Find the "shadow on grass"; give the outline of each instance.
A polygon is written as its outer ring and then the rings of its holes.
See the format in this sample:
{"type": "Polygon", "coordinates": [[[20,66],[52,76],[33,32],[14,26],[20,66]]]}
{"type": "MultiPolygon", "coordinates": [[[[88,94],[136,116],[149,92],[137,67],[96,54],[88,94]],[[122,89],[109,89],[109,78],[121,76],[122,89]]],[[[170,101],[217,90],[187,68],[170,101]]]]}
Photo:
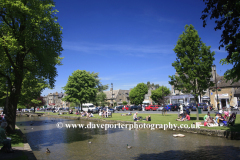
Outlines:
{"type": "MultiPolygon", "coordinates": [[[[190,117],[190,120],[197,120],[197,117],[190,117]]],[[[203,121],[204,120],[203,117],[199,117],[199,121],[203,121]]]]}

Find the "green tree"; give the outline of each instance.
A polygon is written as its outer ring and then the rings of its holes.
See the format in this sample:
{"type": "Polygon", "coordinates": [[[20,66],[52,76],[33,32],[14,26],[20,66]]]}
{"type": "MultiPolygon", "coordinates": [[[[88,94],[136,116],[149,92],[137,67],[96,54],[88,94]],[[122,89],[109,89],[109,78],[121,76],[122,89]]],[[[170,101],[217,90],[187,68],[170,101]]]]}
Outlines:
{"type": "Polygon", "coordinates": [[[170,94],[170,92],[169,88],[165,87],[166,86],[162,86],[156,89],[157,90],[152,90],[151,93],[151,99],[159,104],[161,104],[165,103],[165,99],[164,97],[170,94]]]}
{"type": "Polygon", "coordinates": [[[122,102],[123,105],[127,105],[128,103],[125,101],[122,102]]]}
{"type": "Polygon", "coordinates": [[[106,99],[107,97],[105,93],[103,92],[99,92],[96,97],[96,101],[92,103],[95,104],[93,105],[99,106],[102,105],[100,106],[105,106],[106,104],[106,99]]]}
{"type": "Polygon", "coordinates": [[[240,0],[202,0],[206,3],[206,8],[202,11],[204,15],[200,16],[203,21],[203,26],[205,27],[207,23],[206,22],[208,17],[210,17],[210,19],[216,19],[215,21],[216,25],[215,30],[222,30],[222,32],[219,49],[225,46],[226,51],[228,52],[228,56],[220,61],[221,64],[232,64],[233,68],[226,71],[224,75],[227,80],[232,80],[232,83],[237,81],[240,80],[240,26],[240,0]]]}
{"type": "MultiPolygon", "coordinates": [[[[33,103],[36,102],[42,103],[44,101],[38,98],[42,96],[40,96],[43,90],[48,87],[47,81],[44,80],[39,78],[38,79],[33,77],[32,76],[30,72],[28,72],[25,76],[25,77],[22,83],[21,96],[20,94],[19,103],[17,103],[23,105],[28,106],[28,104],[39,104],[37,103],[33,103]],[[38,99],[40,100],[37,100],[38,99]]],[[[34,108],[34,113],[35,111],[35,106],[34,108]]],[[[42,105],[44,105],[43,103],[42,105]]],[[[40,104],[39,105],[40,107],[40,104]]]]}
{"type": "Polygon", "coordinates": [[[43,106],[45,103],[45,101],[44,101],[42,96],[39,96],[38,98],[30,100],[32,101],[26,105],[28,109],[29,108],[34,107],[34,113],[36,108],[36,107],[41,106],[43,106]]]}
{"type": "MultiPolygon", "coordinates": [[[[83,103],[86,103],[95,100],[96,96],[98,90],[96,80],[92,75],[92,74],[84,70],[77,70],[72,73],[72,76],[69,76],[67,84],[62,88],[64,89],[66,94],[68,95],[63,98],[63,101],[73,102],[76,103],[79,101],[81,105],[81,107],[83,103]]],[[[82,111],[82,107],[81,108],[82,111]]]]}
{"type": "Polygon", "coordinates": [[[151,86],[151,84],[149,80],[147,83],[148,90],[151,86]]]}
{"type": "Polygon", "coordinates": [[[36,1],[34,0],[17,0],[11,1],[1,0],[0,5],[0,61],[1,66],[0,71],[0,76],[6,81],[7,79],[10,94],[8,106],[7,105],[8,125],[7,132],[11,133],[15,131],[16,113],[17,106],[21,93],[22,87],[22,83],[28,71],[31,72],[32,76],[38,78],[44,78],[52,88],[54,86],[55,78],[57,75],[56,65],[60,63],[59,58],[62,50],[62,37],[61,26],[56,22],[57,20],[56,14],[57,10],[53,10],[54,4],[53,0],[36,1]],[[13,86],[15,86],[15,93],[13,90],[13,86]]]}
{"type": "MultiPolygon", "coordinates": [[[[173,49],[177,56],[177,58],[172,65],[175,68],[178,75],[169,76],[171,80],[168,84],[174,85],[174,89],[180,90],[184,93],[193,93],[196,103],[198,100],[198,95],[203,95],[204,91],[214,84],[210,81],[212,66],[213,62],[215,53],[210,51],[210,46],[207,46],[201,41],[197,31],[196,31],[192,25],[186,25],[185,30],[180,36],[174,49],[173,49]]],[[[198,118],[198,111],[197,113],[197,120],[198,118]]]]}
{"type": "Polygon", "coordinates": [[[76,103],[72,102],[70,103],[70,107],[76,107],[78,105],[76,103]]]}
{"type": "Polygon", "coordinates": [[[96,81],[98,92],[103,92],[103,91],[108,89],[108,83],[107,85],[103,85],[100,81],[102,79],[99,79],[98,74],[100,73],[91,72],[93,73],[88,72],[95,78],[96,81]]]}
{"type": "Polygon", "coordinates": [[[155,89],[158,89],[160,87],[159,84],[155,84],[157,85],[154,85],[155,89]]]}
{"type": "Polygon", "coordinates": [[[148,87],[147,85],[143,83],[140,83],[130,91],[129,95],[130,101],[133,104],[137,104],[135,105],[141,104],[142,104],[142,103],[144,99],[145,94],[149,93],[148,92],[148,87]]]}

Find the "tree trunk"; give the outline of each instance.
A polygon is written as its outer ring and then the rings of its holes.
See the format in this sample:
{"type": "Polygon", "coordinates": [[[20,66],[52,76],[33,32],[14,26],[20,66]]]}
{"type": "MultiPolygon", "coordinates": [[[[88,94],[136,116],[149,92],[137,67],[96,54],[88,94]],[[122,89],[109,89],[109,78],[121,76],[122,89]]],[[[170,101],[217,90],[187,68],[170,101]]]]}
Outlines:
{"type": "Polygon", "coordinates": [[[196,120],[199,120],[198,107],[198,96],[195,96],[196,106],[196,120]]]}
{"type": "Polygon", "coordinates": [[[8,134],[15,133],[15,129],[16,117],[17,101],[17,98],[16,98],[14,93],[11,92],[7,108],[7,121],[8,125],[6,129],[6,130],[8,134]]]}

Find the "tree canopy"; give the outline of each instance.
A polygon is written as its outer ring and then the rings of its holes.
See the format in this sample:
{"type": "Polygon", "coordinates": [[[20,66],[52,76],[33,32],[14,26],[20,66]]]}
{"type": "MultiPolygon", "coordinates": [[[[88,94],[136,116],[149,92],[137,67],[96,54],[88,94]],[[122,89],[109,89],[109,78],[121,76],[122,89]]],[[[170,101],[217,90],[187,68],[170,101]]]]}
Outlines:
{"type": "Polygon", "coordinates": [[[95,104],[97,106],[105,106],[107,104],[106,101],[107,95],[103,92],[99,92],[96,97],[95,103],[94,101],[93,104],[95,104]]]}
{"type": "Polygon", "coordinates": [[[161,86],[155,90],[152,90],[151,93],[151,99],[159,104],[163,104],[165,100],[165,99],[164,97],[170,94],[170,89],[164,86],[161,86]]]}
{"type": "Polygon", "coordinates": [[[78,103],[76,102],[80,101],[81,107],[83,103],[87,103],[95,100],[96,96],[98,90],[96,80],[94,76],[91,73],[84,70],[77,70],[72,73],[72,76],[69,76],[67,84],[62,88],[64,89],[66,94],[67,94],[63,99],[63,101],[73,102],[78,103]]]}
{"type": "Polygon", "coordinates": [[[148,87],[147,85],[143,83],[140,83],[130,91],[129,95],[130,101],[131,103],[136,105],[141,104],[142,104],[142,103],[144,99],[145,94],[149,93],[148,92],[148,87]]]}
{"type": "Polygon", "coordinates": [[[183,92],[184,93],[192,93],[195,98],[196,103],[199,95],[203,95],[204,91],[208,88],[214,84],[210,81],[213,62],[215,53],[210,51],[210,46],[206,46],[201,40],[198,34],[197,30],[194,29],[193,25],[186,25],[185,30],[179,37],[177,44],[174,49],[173,49],[177,56],[176,60],[172,65],[176,70],[177,74],[169,77],[172,80],[168,83],[175,86],[174,88],[183,92]]]}
{"type": "Polygon", "coordinates": [[[210,19],[215,19],[216,27],[213,29],[218,30],[222,30],[222,34],[221,36],[219,49],[225,46],[226,51],[228,52],[228,56],[220,61],[221,64],[233,64],[233,68],[226,71],[224,75],[227,80],[234,80],[231,82],[235,82],[239,80],[240,80],[240,74],[239,76],[240,70],[240,26],[239,28],[240,22],[240,0],[202,0],[206,3],[206,8],[202,11],[203,15],[202,14],[201,18],[203,21],[204,28],[207,24],[207,19],[210,15],[210,19]]]}
{"type": "Polygon", "coordinates": [[[62,58],[60,58],[62,47],[62,35],[61,26],[56,22],[57,18],[56,16],[57,10],[52,9],[55,7],[53,0],[36,1],[34,0],[17,0],[11,1],[1,0],[0,7],[0,61],[1,65],[0,70],[0,75],[3,80],[8,82],[9,90],[10,94],[8,107],[8,127],[7,129],[9,133],[14,132],[15,128],[16,114],[16,109],[21,93],[23,81],[27,73],[30,72],[32,76],[37,79],[43,79],[43,77],[50,87],[54,87],[55,79],[57,72],[56,65],[60,64],[62,58]],[[13,85],[16,89],[13,93],[13,85]]]}

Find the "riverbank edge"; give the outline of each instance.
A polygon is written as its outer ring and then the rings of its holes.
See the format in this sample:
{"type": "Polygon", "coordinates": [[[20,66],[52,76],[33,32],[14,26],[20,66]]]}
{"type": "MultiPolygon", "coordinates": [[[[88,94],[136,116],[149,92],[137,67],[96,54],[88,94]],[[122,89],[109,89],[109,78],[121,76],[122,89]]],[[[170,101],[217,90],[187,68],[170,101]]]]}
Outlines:
{"type": "Polygon", "coordinates": [[[34,154],[28,142],[27,141],[26,135],[24,134],[23,133],[20,128],[16,125],[15,124],[15,128],[19,130],[20,135],[23,139],[24,146],[23,149],[24,154],[28,157],[28,160],[37,160],[37,159],[34,154]]]}
{"type": "MultiPolygon", "coordinates": [[[[240,140],[240,132],[233,132],[225,130],[211,130],[207,129],[189,128],[190,129],[183,128],[179,128],[173,131],[188,132],[186,133],[200,134],[209,136],[220,137],[229,139],[234,140],[240,140]]],[[[89,121],[102,122],[117,123],[128,124],[132,124],[136,123],[137,124],[143,124],[145,123],[138,122],[134,121],[136,122],[125,121],[105,119],[89,118],[73,116],[66,116],[52,115],[44,114],[44,116],[49,117],[60,118],[67,119],[71,119],[80,120],[80,119],[89,121]]],[[[163,130],[164,130],[163,128],[158,128],[156,129],[163,130]]],[[[169,129],[164,129],[167,130],[174,130],[167,128],[169,129]]],[[[150,124],[149,122],[148,124],[150,124]]]]}

